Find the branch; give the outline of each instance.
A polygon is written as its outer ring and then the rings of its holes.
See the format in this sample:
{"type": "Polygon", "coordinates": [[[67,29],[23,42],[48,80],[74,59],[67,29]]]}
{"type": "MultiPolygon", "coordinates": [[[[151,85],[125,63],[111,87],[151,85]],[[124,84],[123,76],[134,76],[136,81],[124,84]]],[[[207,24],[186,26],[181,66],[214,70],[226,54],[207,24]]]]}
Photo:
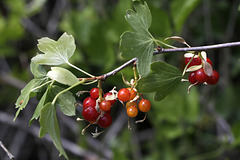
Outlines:
{"type": "MultiPolygon", "coordinates": [[[[202,51],[215,49],[224,48],[240,46],[240,42],[231,42],[229,43],[225,43],[213,45],[201,46],[196,47],[192,47],[188,48],[189,47],[184,48],[180,48],[168,49],[161,48],[156,51],[153,52],[154,55],[164,53],[180,52],[193,51],[202,51]]],[[[88,78],[85,78],[87,81],[100,80],[104,81],[105,80],[110,76],[114,75],[123,69],[132,64],[135,62],[137,62],[137,58],[133,58],[131,59],[122,65],[115,69],[107,73],[100,76],[88,78]]],[[[79,80],[82,80],[84,78],[79,78],[79,80]]]]}
{"type": "Polygon", "coordinates": [[[0,146],[7,154],[10,160],[11,158],[11,160],[14,159],[14,157],[3,144],[1,140],[0,142],[0,146]]]}
{"type": "Polygon", "coordinates": [[[227,43],[212,45],[202,46],[196,47],[186,48],[182,48],[166,49],[162,48],[156,51],[155,50],[153,54],[155,55],[156,54],[164,53],[179,52],[194,51],[202,51],[214,49],[224,48],[233,47],[240,46],[240,42],[229,42],[231,43],[227,43]]]}

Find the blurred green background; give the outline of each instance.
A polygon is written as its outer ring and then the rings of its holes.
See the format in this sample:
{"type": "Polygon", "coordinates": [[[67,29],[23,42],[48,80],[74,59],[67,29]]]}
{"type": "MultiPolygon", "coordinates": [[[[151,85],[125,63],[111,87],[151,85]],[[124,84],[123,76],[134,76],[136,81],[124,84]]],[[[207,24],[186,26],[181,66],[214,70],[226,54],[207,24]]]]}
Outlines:
{"type": "MultiPolygon", "coordinates": [[[[90,160],[106,159],[123,160],[199,160],[234,160],[240,157],[240,79],[240,47],[208,50],[208,57],[212,60],[214,69],[219,70],[220,78],[219,83],[214,86],[200,85],[192,89],[190,94],[187,94],[188,83],[184,82],[162,102],[154,102],[151,94],[145,95],[152,103],[152,108],[146,121],[140,124],[134,124],[135,120],[143,118],[144,114],[139,114],[138,118],[130,120],[132,130],[128,130],[126,113],[120,103],[116,104],[112,112],[113,124],[97,139],[92,139],[91,132],[95,132],[95,127],[90,127],[85,135],[81,136],[81,130],[88,124],[84,122],[75,122],[80,113],[75,117],[66,117],[59,112],[58,117],[61,133],[63,146],[71,160],[83,159],[90,160]]],[[[39,129],[38,121],[29,128],[28,124],[37,102],[36,98],[31,99],[26,109],[22,111],[16,122],[12,121],[16,110],[14,104],[21,90],[32,77],[29,69],[30,59],[37,54],[37,38],[48,37],[57,40],[64,31],[73,35],[76,41],[77,49],[70,62],[94,75],[100,75],[112,70],[128,60],[120,58],[119,45],[120,35],[127,30],[131,30],[124,18],[127,9],[133,8],[130,0],[17,0],[0,0],[0,122],[0,140],[18,160],[54,160],[63,158],[58,156],[58,152],[47,135],[41,139],[37,138],[39,129]]],[[[175,35],[181,36],[192,46],[198,46],[236,41],[240,41],[240,0],[220,0],[216,1],[206,0],[147,0],[153,18],[150,32],[157,38],[162,39],[175,35]]],[[[181,69],[184,67],[183,53],[170,53],[155,56],[154,60],[163,60],[181,69]]],[[[126,87],[122,81],[120,72],[118,74],[107,79],[103,85],[103,90],[107,92],[116,86],[118,90],[122,87],[126,87]]],[[[122,71],[128,81],[134,75],[130,66],[122,71]]],[[[89,90],[97,84],[76,88],[73,92],[81,90],[89,90]]],[[[9,159],[4,151],[0,147],[0,160],[9,159]]],[[[79,77],[83,76],[74,70],[70,70],[79,77]]],[[[83,97],[77,99],[82,102],[83,97]]],[[[175,46],[183,46],[176,43],[175,46]]]]}

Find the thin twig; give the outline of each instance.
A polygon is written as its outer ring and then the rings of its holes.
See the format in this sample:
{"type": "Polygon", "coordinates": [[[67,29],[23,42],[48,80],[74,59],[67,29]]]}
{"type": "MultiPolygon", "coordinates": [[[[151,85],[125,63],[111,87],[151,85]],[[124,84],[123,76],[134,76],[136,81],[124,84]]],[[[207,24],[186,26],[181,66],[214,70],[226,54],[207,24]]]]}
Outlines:
{"type": "Polygon", "coordinates": [[[3,144],[1,140],[0,142],[0,145],[2,149],[6,152],[10,160],[11,158],[11,160],[14,159],[14,157],[3,144]]]}
{"type": "Polygon", "coordinates": [[[187,48],[189,47],[184,48],[180,48],[168,49],[161,48],[160,50],[154,51],[153,55],[154,53],[154,55],[157,54],[164,53],[179,52],[194,51],[202,51],[216,49],[224,48],[233,47],[240,46],[240,42],[231,42],[229,43],[225,43],[213,45],[202,46],[187,48]]]}
{"type": "Polygon", "coordinates": [[[107,77],[114,75],[120,71],[121,70],[132,64],[137,61],[137,58],[133,58],[131,59],[122,65],[112,71],[107,73],[103,75],[103,77],[104,81],[107,77]]]}

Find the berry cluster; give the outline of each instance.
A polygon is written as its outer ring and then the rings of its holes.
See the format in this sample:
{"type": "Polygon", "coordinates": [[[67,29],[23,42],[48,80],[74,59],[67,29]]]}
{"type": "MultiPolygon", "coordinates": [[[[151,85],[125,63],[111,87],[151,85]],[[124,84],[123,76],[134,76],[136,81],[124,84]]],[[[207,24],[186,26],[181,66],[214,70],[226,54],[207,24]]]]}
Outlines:
{"type": "Polygon", "coordinates": [[[201,52],[201,57],[205,57],[205,58],[201,59],[198,55],[190,54],[192,53],[187,53],[184,55],[185,59],[185,65],[189,64],[188,65],[187,67],[191,72],[188,77],[189,82],[192,84],[196,85],[201,83],[205,83],[210,85],[214,85],[218,82],[219,78],[219,75],[217,71],[212,69],[212,61],[208,58],[206,58],[206,53],[205,52],[201,52]]]}
{"type": "Polygon", "coordinates": [[[83,107],[82,115],[84,119],[85,120],[89,122],[91,124],[98,124],[100,127],[105,128],[109,127],[112,123],[111,109],[117,99],[122,103],[126,102],[125,108],[126,106],[127,115],[130,117],[136,117],[138,114],[138,110],[145,113],[149,111],[151,107],[151,102],[146,99],[142,97],[141,101],[139,97],[140,93],[137,92],[135,88],[129,88],[131,87],[127,88],[123,88],[118,91],[118,92],[114,90],[114,89],[103,95],[102,91],[98,88],[92,88],[90,91],[90,96],[84,99],[82,107],[83,107]]]}
{"type": "Polygon", "coordinates": [[[111,110],[111,108],[114,104],[116,100],[108,100],[110,96],[111,98],[112,93],[109,92],[103,95],[105,96],[101,98],[99,98],[99,88],[92,88],[90,91],[90,96],[84,99],[83,104],[83,108],[82,115],[86,121],[88,121],[93,124],[98,124],[100,127],[105,128],[109,127],[112,123],[111,110]]]}
{"type": "Polygon", "coordinates": [[[151,107],[151,103],[147,99],[143,99],[143,98],[139,101],[139,99],[138,92],[133,88],[123,88],[119,90],[118,95],[117,95],[119,100],[123,102],[126,102],[126,107],[127,115],[130,117],[136,117],[138,114],[138,109],[142,112],[147,112],[149,111],[151,107]],[[138,100],[139,102],[137,105],[138,100]]]}

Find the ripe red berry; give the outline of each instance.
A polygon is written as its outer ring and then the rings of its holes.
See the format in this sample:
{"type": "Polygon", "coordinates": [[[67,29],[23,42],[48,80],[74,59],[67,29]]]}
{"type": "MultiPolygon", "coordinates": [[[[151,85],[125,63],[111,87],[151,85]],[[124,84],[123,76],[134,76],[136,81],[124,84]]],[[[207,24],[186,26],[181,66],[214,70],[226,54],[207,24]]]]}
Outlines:
{"type": "MultiPolygon", "coordinates": [[[[108,92],[107,94],[106,92],[104,96],[105,98],[112,95],[112,93],[108,92]]],[[[113,104],[117,101],[115,100],[107,100],[112,104],[110,105],[115,105],[113,104]]]]}
{"type": "Polygon", "coordinates": [[[112,123],[112,118],[110,114],[104,114],[103,116],[99,118],[98,123],[99,126],[103,128],[105,128],[109,127],[112,123]]]}
{"type": "Polygon", "coordinates": [[[203,68],[200,69],[195,72],[195,77],[198,82],[202,83],[206,82],[206,81],[208,77],[205,73],[203,68]]]}
{"type": "Polygon", "coordinates": [[[212,61],[208,58],[207,57],[207,61],[212,67],[212,61]]]}
{"type": "Polygon", "coordinates": [[[96,107],[90,106],[89,106],[82,111],[82,116],[83,116],[85,120],[92,122],[96,121],[98,117],[100,114],[101,113],[98,113],[96,109],[94,108],[96,107]]]}
{"type": "Polygon", "coordinates": [[[193,58],[189,57],[188,57],[186,58],[185,59],[185,64],[186,66],[191,59],[193,60],[190,62],[189,66],[188,64],[188,68],[195,65],[201,65],[202,62],[201,61],[200,57],[194,58],[192,59],[193,58]]]}
{"type": "Polygon", "coordinates": [[[99,89],[97,88],[92,88],[90,91],[90,95],[93,99],[97,99],[99,96],[99,89]]]}
{"type": "Polygon", "coordinates": [[[209,77],[207,78],[206,83],[210,85],[214,85],[218,82],[219,78],[219,75],[217,71],[215,70],[213,70],[213,74],[209,77]]]}
{"type": "Polygon", "coordinates": [[[96,100],[91,97],[88,97],[84,99],[83,104],[83,109],[87,108],[89,106],[94,106],[95,108],[96,104],[96,100]]]}
{"type": "Polygon", "coordinates": [[[195,72],[191,72],[188,77],[188,79],[191,84],[195,84],[197,81],[195,77],[195,72]]]}
{"type": "Polygon", "coordinates": [[[119,90],[118,95],[118,99],[123,102],[124,102],[128,101],[130,97],[130,93],[128,89],[127,88],[123,88],[119,90]]]}
{"type": "Polygon", "coordinates": [[[150,110],[151,106],[151,102],[150,101],[146,99],[142,99],[139,103],[138,106],[139,110],[143,112],[148,112],[150,110]]]}
{"type": "Polygon", "coordinates": [[[136,106],[131,106],[127,108],[127,115],[130,117],[136,117],[138,113],[138,110],[136,106]]]}
{"type": "Polygon", "coordinates": [[[105,100],[103,100],[100,104],[100,106],[99,106],[102,111],[109,111],[111,108],[111,103],[109,101],[105,100]]]}

